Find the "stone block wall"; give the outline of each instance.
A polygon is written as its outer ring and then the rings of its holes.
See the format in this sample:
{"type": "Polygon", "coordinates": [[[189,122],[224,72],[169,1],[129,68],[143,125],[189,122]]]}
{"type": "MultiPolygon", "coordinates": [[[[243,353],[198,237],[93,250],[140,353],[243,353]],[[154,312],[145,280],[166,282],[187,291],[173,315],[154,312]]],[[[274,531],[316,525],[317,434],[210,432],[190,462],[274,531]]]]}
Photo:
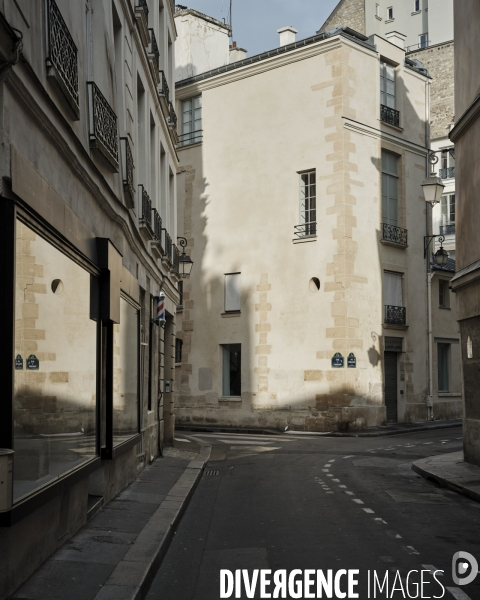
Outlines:
{"type": "Polygon", "coordinates": [[[319,30],[320,33],[341,26],[347,26],[365,35],[365,0],[341,0],[328,18],[319,30]]]}

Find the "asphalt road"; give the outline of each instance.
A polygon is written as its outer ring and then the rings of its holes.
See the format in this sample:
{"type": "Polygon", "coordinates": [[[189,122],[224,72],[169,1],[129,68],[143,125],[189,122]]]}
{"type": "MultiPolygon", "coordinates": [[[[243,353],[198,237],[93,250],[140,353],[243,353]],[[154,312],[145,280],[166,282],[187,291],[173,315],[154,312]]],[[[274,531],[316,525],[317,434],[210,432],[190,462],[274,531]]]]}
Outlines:
{"type": "MultiPolygon", "coordinates": [[[[220,569],[246,569],[250,579],[255,569],[287,570],[287,577],[293,569],[332,571],[333,577],[342,569],[360,571],[351,576],[359,582],[352,590],[361,598],[432,598],[480,599],[480,576],[471,584],[462,587],[452,581],[452,556],[459,551],[469,552],[480,562],[480,504],[429,483],[411,470],[411,462],[423,457],[461,450],[462,444],[460,428],[377,438],[335,438],[283,435],[278,436],[227,434],[177,434],[177,447],[186,449],[199,440],[213,444],[211,459],[182,520],[169,550],[147,596],[148,600],[215,600],[220,597],[220,569]],[[380,590],[387,574],[389,582],[380,590]]],[[[347,576],[339,575],[339,591],[347,592],[347,576]]],[[[261,598],[258,584],[254,598],[261,598]]],[[[242,586],[241,598],[248,598],[242,586]]],[[[265,588],[272,593],[275,585],[265,588]]],[[[316,596],[315,584],[310,590],[316,596]]],[[[299,598],[309,597],[303,592],[299,598]]]]}

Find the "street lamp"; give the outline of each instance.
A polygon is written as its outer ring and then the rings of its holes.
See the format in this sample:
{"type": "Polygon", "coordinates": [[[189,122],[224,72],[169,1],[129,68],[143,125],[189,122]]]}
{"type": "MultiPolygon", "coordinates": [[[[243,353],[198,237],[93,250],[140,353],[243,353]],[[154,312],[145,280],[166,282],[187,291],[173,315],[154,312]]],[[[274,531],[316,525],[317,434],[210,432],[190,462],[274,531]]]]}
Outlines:
{"type": "Polygon", "coordinates": [[[189,276],[191,272],[193,266],[193,262],[191,258],[185,252],[185,247],[187,246],[187,242],[186,238],[182,237],[177,237],[177,241],[182,248],[183,252],[179,257],[179,269],[181,278],[185,278],[189,276]]]}
{"type": "Polygon", "coordinates": [[[422,185],[425,201],[431,204],[432,208],[435,204],[439,203],[442,197],[444,188],[445,187],[442,181],[433,170],[435,164],[439,162],[435,152],[430,151],[428,155],[428,160],[432,167],[432,172],[424,181],[422,185]]]}
{"type": "Polygon", "coordinates": [[[435,253],[433,256],[434,261],[437,266],[446,266],[447,262],[449,256],[447,251],[443,247],[443,242],[445,241],[445,237],[442,235],[434,235],[430,236],[425,236],[424,241],[424,257],[427,257],[428,250],[430,245],[432,241],[438,237],[441,245],[439,249],[435,253]]]}

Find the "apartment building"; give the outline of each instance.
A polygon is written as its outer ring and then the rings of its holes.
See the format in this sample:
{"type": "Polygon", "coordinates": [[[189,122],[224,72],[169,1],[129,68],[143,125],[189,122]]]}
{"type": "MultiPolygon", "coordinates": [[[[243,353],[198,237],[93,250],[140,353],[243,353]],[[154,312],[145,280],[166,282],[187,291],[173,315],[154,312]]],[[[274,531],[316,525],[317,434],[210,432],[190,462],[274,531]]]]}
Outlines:
{"type": "Polygon", "coordinates": [[[86,522],[90,514],[131,482],[159,453],[164,443],[173,443],[175,314],[178,302],[179,254],[176,244],[176,178],[178,167],[174,76],[175,8],[169,0],[1,1],[0,6],[0,201],[2,313],[0,456],[2,477],[0,492],[0,597],[4,598],[30,575],[39,564],[86,522]],[[166,323],[160,328],[156,310],[166,323]]]}

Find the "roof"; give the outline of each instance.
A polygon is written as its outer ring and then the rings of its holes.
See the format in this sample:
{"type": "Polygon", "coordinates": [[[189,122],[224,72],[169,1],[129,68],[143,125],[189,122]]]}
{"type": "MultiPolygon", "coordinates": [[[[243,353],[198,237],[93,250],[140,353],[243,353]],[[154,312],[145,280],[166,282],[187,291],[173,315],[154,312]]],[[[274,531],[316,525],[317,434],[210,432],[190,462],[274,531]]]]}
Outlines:
{"type": "Polygon", "coordinates": [[[174,18],[181,16],[190,14],[203,20],[211,23],[230,32],[231,32],[231,26],[222,21],[220,21],[196,10],[182,5],[176,5],[176,10],[174,14],[174,18]]]}

